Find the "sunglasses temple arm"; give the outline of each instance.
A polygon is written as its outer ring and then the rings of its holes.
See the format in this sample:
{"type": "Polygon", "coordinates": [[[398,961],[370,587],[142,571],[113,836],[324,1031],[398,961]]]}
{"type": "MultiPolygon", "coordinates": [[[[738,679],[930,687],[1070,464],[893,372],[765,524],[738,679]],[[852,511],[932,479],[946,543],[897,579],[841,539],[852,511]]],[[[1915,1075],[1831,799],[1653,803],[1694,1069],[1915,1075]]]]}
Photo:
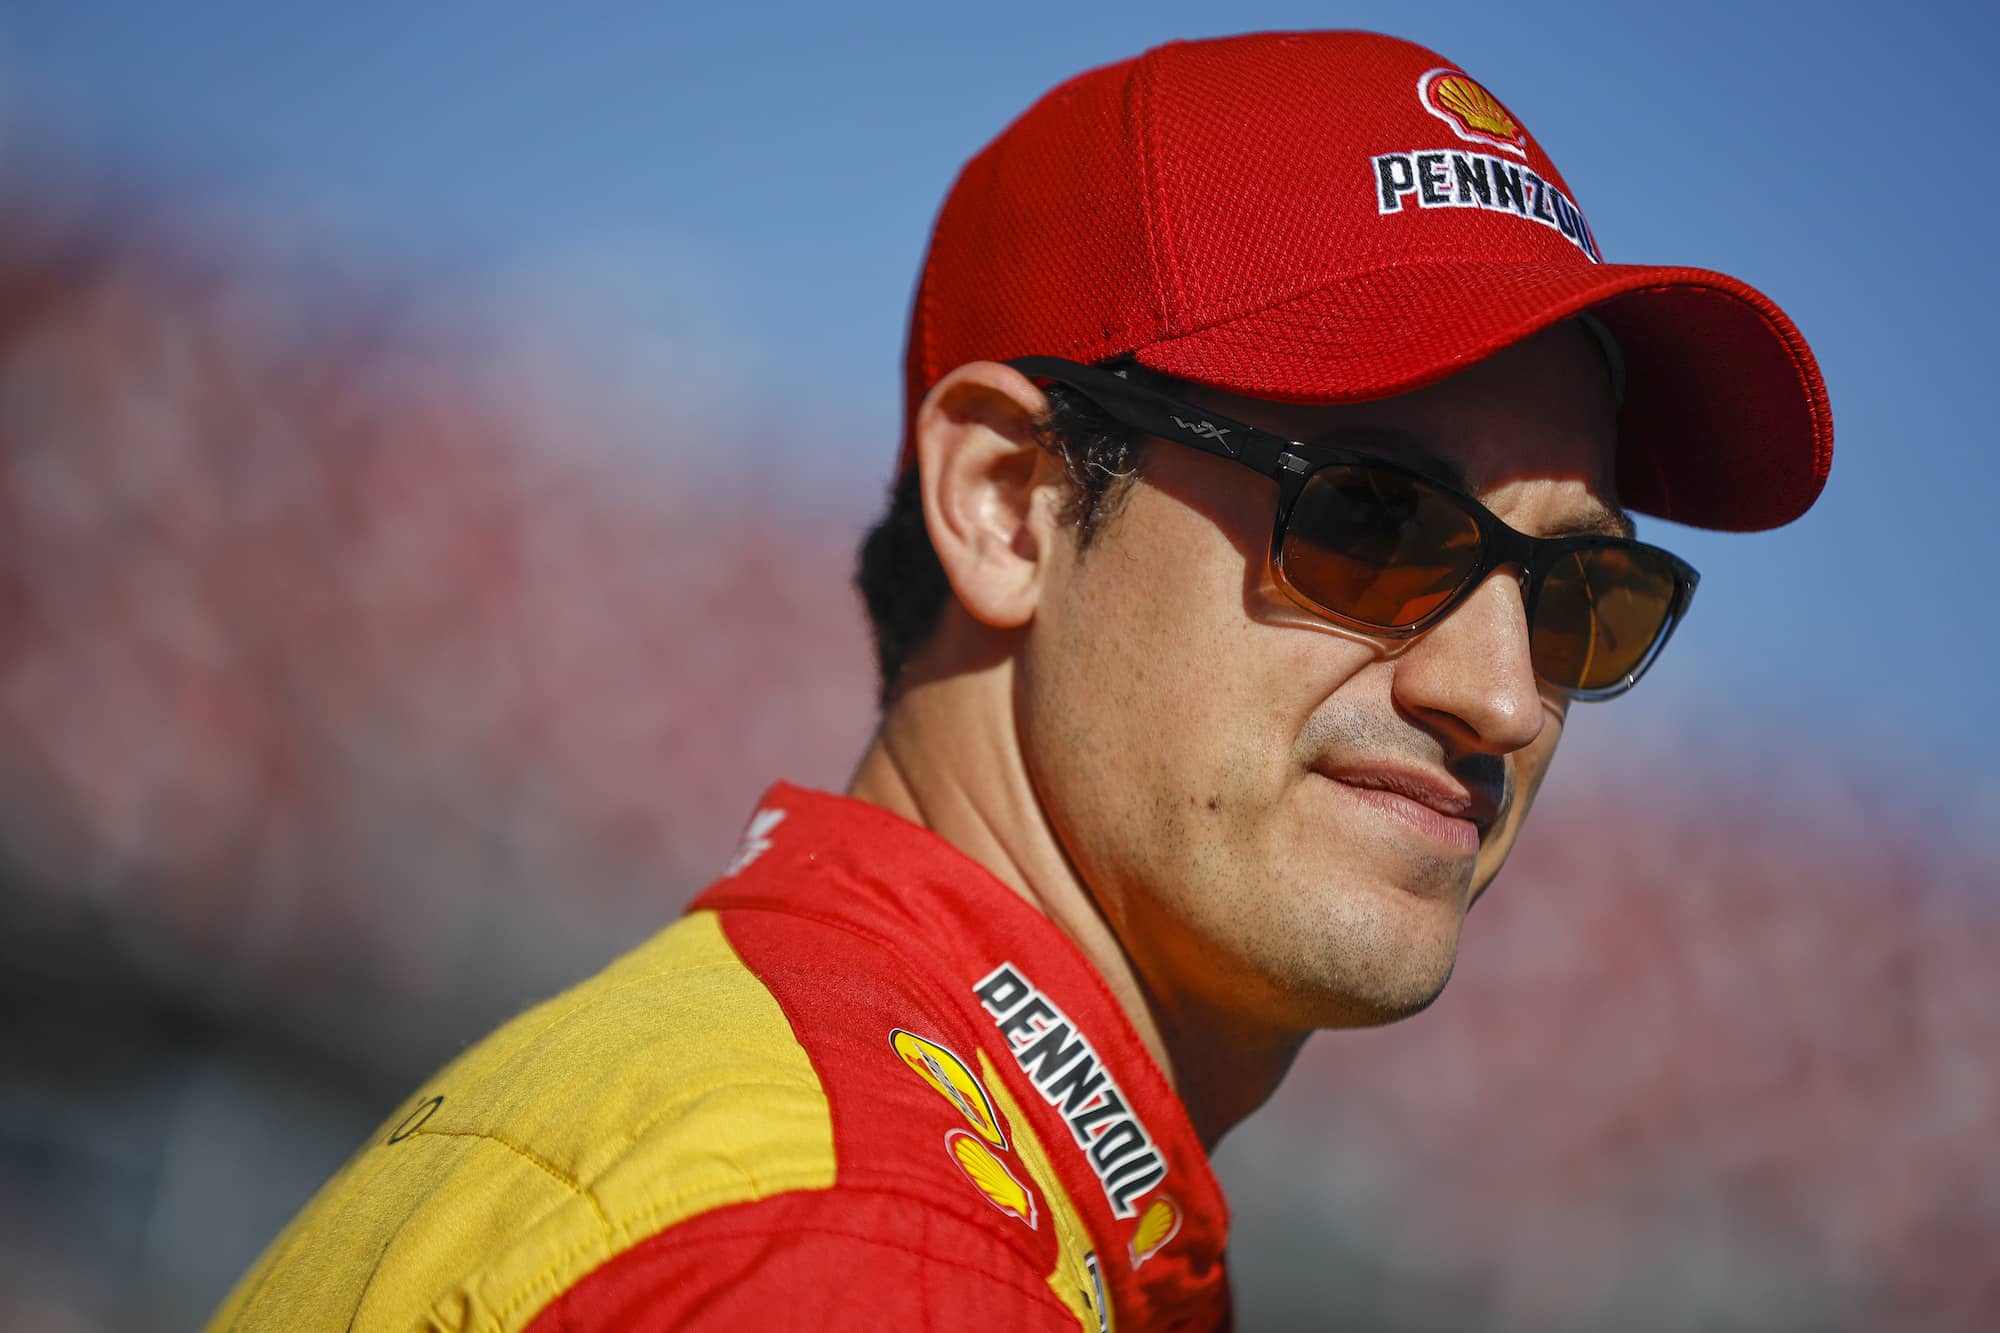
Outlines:
{"type": "Polygon", "coordinates": [[[1072,386],[1094,400],[1114,418],[1150,433],[1222,458],[1247,462],[1264,472],[1274,468],[1279,451],[1272,437],[1228,417],[1180,404],[1190,415],[1184,417],[1162,402],[1161,397],[1113,372],[1053,358],[1024,357],[1006,363],[1032,379],[1052,380],[1072,386]]]}

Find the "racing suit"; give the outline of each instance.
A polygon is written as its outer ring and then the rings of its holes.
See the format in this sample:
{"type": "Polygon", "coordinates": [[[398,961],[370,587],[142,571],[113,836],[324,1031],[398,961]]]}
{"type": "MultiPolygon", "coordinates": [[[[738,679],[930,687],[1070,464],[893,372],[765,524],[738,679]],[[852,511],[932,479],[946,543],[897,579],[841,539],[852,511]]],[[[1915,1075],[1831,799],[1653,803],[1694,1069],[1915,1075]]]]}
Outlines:
{"type": "Polygon", "coordinates": [[[1056,925],[943,839],[872,805],[780,784],[765,796],[729,869],[678,922],[592,979],[522,1015],[467,1051],[397,1109],[240,1281],[213,1329],[315,1328],[496,1330],[837,1328],[985,1330],[1215,1328],[1228,1323],[1224,1200],[1184,1110],[1100,976],[1056,925]]]}

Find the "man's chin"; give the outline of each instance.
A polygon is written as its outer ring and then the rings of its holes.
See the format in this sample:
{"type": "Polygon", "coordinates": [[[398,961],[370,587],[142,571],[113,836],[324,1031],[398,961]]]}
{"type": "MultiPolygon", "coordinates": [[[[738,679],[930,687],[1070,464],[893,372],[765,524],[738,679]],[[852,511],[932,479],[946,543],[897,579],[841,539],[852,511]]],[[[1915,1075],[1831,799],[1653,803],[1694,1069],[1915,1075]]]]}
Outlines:
{"type": "Polygon", "coordinates": [[[1420,987],[1414,987],[1406,993],[1373,1001],[1366,1006],[1364,1018],[1345,1026],[1364,1027],[1382,1026],[1415,1016],[1427,1009],[1443,994],[1451,974],[1451,964],[1447,963],[1443,977],[1433,983],[1420,987]]]}
{"type": "Polygon", "coordinates": [[[1455,954],[1449,954],[1427,966],[1410,967],[1408,955],[1399,961],[1406,965],[1389,974],[1371,969],[1367,975],[1350,975],[1325,981],[1305,1000],[1311,1014],[1306,1026],[1316,1029],[1380,1027],[1412,1017],[1430,1007],[1443,993],[1455,967],[1455,954]]]}

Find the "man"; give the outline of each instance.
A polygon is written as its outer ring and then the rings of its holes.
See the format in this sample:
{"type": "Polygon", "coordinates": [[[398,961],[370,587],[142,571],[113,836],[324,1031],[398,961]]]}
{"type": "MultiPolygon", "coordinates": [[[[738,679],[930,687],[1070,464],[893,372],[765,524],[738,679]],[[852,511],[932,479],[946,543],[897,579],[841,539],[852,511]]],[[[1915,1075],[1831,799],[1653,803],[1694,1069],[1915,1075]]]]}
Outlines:
{"type": "Polygon", "coordinates": [[[911,319],[902,479],[861,560],[884,673],[884,717],[846,798],[776,787],[757,810],[733,862],[686,919],[595,979],[504,1027],[413,1095],[245,1279],[217,1326],[1206,1328],[1226,1323],[1225,1212],[1205,1151],[1267,1097],[1312,1029],[1388,1022],[1428,1005],[1449,977],[1465,912],[1504,862],[1551,760],[1570,704],[1630,689],[1687,611],[1696,575],[1670,553],[1633,541],[1626,507],[1718,528],[1768,528],[1803,513],[1825,482],[1831,439],[1823,386],[1802,338],[1772,303],[1733,279],[1694,270],[1612,266],[1542,146],[1491,92],[1435,53],[1375,35],[1308,32],[1166,46],[1052,91],[967,166],[939,217],[911,319]]]}

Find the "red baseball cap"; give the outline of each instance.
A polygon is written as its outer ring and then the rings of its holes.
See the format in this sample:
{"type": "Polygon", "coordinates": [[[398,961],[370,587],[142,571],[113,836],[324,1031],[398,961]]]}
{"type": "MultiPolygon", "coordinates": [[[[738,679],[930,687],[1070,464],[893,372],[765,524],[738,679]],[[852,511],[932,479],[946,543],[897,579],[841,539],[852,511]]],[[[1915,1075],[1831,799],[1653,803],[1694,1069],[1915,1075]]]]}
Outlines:
{"type": "Polygon", "coordinates": [[[1145,366],[1248,397],[1337,404],[1395,395],[1441,379],[1560,320],[1587,310],[1615,335],[1626,362],[1618,461],[1621,500],[1632,509],[1700,527],[1743,531],[1776,527],[1804,513],[1825,485],[1833,437],[1824,383],[1804,337],[1770,299],[1735,278],[1695,268],[1606,263],[1576,198],[1537,140],[1493,93],[1439,55],[1406,41],[1364,32],[1297,32],[1172,43],[1075,77],[1047,94],[964,167],[938,217],[912,312],[906,363],[907,425],[927,388],[960,363],[1038,354],[1091,362],[1129,353],[1145,366]]]}

